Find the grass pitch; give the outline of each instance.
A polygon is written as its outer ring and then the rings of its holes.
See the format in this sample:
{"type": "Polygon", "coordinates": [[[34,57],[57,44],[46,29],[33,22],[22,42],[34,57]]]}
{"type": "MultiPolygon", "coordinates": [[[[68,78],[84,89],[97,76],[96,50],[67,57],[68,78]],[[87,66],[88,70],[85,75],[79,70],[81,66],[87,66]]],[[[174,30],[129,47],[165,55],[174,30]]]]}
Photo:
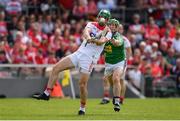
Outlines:
{"type": "Polygon", "coordinates": [[[54,119],[59,120],[122,120],[120,119],[127,120],[152,120],[150,119],[159,120],[180,120],[180,99],[168,98],[170,99],[126,99],[121,111],[119,112],[114,112],[113,109],[112,103],[110,103],[106,105],[99,105],[100,99],[88,99],[88,102],[85,116],[79,116],[78,117],[77,112],[79,108],[79,101],[78,99],[74,100],[70,99],[52,99],[49,101],[41,101],[33,99],[0,99],[0,119],[3,120],[7,119],[12,120],[12,119],[25,120],[45,120],[49,119],[54,120],[54,119]]]}

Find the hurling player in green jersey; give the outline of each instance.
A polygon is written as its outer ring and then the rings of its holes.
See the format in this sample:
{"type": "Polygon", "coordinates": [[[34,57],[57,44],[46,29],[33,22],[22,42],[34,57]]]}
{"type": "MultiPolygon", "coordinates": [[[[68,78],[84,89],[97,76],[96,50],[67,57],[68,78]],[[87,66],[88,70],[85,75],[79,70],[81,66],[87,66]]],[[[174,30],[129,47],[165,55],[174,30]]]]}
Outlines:
{"type": "Polygon", "coordinates": [[[120,109],[120,95],[121,87],[122,85],[120,80],[122,80],[124,76],[125,64],[125,49],[124,44],[123,37],[118,31],[119,24],[120,24],[118,20],[114,19],[110,19],[109,22],[109,27],[112,33],[112,36],[110,40],[106,43],[104,48],[105,62],[106,62],[105,66],[104,81],[108,81],[112,84],[113,88],[113,99],[114,109],[115,111],[119,111],[120,109]]]}

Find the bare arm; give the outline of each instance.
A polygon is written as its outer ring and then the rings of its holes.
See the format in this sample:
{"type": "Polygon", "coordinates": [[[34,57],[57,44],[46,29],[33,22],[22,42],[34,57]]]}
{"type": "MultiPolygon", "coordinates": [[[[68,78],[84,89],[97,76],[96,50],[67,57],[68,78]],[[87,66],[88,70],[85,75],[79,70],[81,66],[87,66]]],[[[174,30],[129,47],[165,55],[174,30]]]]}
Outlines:
{"type": "Polygon", "coordinates": [[[126,50],[127,60],[129,60],[132,55],[132,51],[131,47],[127,47],[126,50]]]}
{"type": "Polygon", "coordinates": [[[101,37],[100,40],[96,39],[92,39],[91,42],[97,44],[95,45],[99,45],[99,46],[109,41],[106,37],[101,37]]]}
{"type": "Polygon", "coordinates": [[[117,46],[121,46],[122,44],[122,42],[116,39],[112,39],[110,40],[113,45],[117,47],[117,46]]]}
{"type": "Polygon", "coordinates": [[[107,33],[111,31],[110,30],[107,26],[104,31],[97,37],[91,39],[90,42],[95,43],[95,44],[100,46],[101,45],[109,41],[108,36],[111,36],[109,34],[111,33],[107,33]]]}
{"type": "Polygon", "coordinates": [[[88,41],[92,39],[90,35],[91,30],[89,29],[91,28],[85,28],[82,35],[83,40],[88,40],[86,41],[90,42],[88,41]]]}

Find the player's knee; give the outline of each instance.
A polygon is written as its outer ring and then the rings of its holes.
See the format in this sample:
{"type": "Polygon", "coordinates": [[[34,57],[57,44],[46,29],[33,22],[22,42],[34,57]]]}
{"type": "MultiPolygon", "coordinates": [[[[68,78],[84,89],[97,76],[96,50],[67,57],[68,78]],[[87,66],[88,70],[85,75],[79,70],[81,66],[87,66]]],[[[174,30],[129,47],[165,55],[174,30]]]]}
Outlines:
{"type": "Polygon", "coordinates": [[[80,89],[83,89],[87,87],[87,82],[85,81],[80,81],[79,84],[80,89]]]}
{"type": "Polygon", "coordinates": [[[123,86],[124,84],[124,80],[122,79],[120,79],[120,82],[123,86]]]}
{"type": "Polygon", "coordinates": [[[113,78],[114,85],[115,84],[120,84],[120,77],[118,75],[114,75],[113,78]]]}
{"type": "Polygon", "coordinates": [[[55,65],[52,70],[53,75],[54,74],[58,74],[59,72],[59,70],[55,65]]]}

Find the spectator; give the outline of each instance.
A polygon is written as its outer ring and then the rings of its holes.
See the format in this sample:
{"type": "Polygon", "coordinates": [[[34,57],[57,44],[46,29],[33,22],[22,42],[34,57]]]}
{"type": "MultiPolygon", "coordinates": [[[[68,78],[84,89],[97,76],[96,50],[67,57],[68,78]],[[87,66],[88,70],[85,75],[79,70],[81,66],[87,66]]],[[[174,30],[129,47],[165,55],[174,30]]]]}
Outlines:
{"type": "Polygon", "coordinates": [[[88,10],[87,1],[85,0],[78,0],[75,4],[75,6],[73,8],[73,12],[74,18],[75,16],[78,21],[80,19],[86,17],[88,10]]]}
{"type": "Polygon", "coordinates": [[[157,53],[157,57],[156,60],[157,58],[156,63],[161,69],[162,67],[162,73],[167,75],[168,74],[170,73],[167,71],[170,71],[166,68],[167,66],[167,62],[165,58],[166,57],[163,57],[161,52],[159,50],[157,53]]]}
{"type": "Polygon", "coordinates": [[[142,41],[141,43],[140,41],[139,48],[142,54],[144,54],[146,46],[146,42],[142,41]]]}
{"type": "Polygon", "coordinates": [[[166,42],[161,42],[159,47],[161,47],[159,49],[164,57],[168,54],[167,53],[168,46],[166,42]]]}
{"type": "MultiPolygon", "coordinates": [[[[99,0],[97,4],[98,10],[105,9],[110,11],[116,7],[114,3],[112,2],[111,4],[109,0],[99,0]]],[[[113,1],[115,0],[111,0],[113,1]]]]}
{"type": "Polygon", "coordinates": [[[0,11],[0,35],[7,35],[8,33],[7,28],[7,24],[5,20],[4,22],[5,16],[5,15],[4,11],[0,11]]]}
{"type": "Polygon", "coordinates": [[[135,34],[136,38],[136,43],[138,43],[138,44],[143,40],[143,36],[145,31],[144,25],[140,24],[140,15],[139,14],[135,14],[134,13],[133,18],[134,23],[133,24],[129,26],[129,29],[131,33],[135,34]]]}
{"type": "Polygon", "coordinates": [[[21,21],[19,21],[17,27],[20,33],[21,31],[22,35],[22,43],[27,44],[25,43],[31,42],[30,38],[28,37],[27,32],[25,27],[25,23],[21,21]]]}
{"type": "Polygon", "coordinates": [[[136,48],[137,44],[135,38],[136,40],[136,35],[134,34],[128,34],[127,37],[129,40],[131,44],[131,46],[134,50],[136,48]]]}
{"type": "Polygon", "coordinates": [[[49,42],[49,51],[53,50],[56,51],[61,48],[61,43],[63,38],[62,38],[61,34],[61,30],[60,29],[56,29],[54,33],[50,38],[48,44],[49,42]]]}
{"type": "Polygon", "coordinates": [[[54,0],[44,0],[43,2],[42,0],[40,7],[41,7],[41,11],[45,14],[47,12],[53,13],[51,12],[55,9],[56,5],[54,4],[56,4],[54,0]]]}
{"type": "Polygon", "coordinates": [[[14,55],[12,59],[14,64],[27,64],[28,62],[27,56],[25,54],[25,50],[23,48],[19,48],[16,56],[15,57],[14,55]]]}
{"type": "Polygon", "coordinates": [[[57,60],[55,56],[55,52],[49,52],[47,57],[45,59],[45,64],[54,64],[58,61],[57,60]]]}
{"type": "Polygon", "coordinates": [[[144,57],[146,56],[141,56],[141,60],[139,66],[140,67],[138,67],[142,74],[146,74],[147,73],[146,70],[147,66],[149,65],[148,58],[144,57]]]}
{"type": "Polygon", "coordinates": [[[177,8],[178,4],[177,0],[165,0],[164,3],[163,7],[164,9],[163,14],[165,19],[171,19],[173,15],[173,9],[176,8],[177,8]]]}
{"type": "Polygon", "coordinates": [[[171,67],[176,65],[176,63],[175,50],[172,48],[168,48],[167,52],[167,56],[165,57],[167,61],[171,66],[171,67]]]}
{"type": "Polygon", "coordinates": [[[25,51],[25,56],[27,56],[28,62],[29,63],[33,63],[33,62],[32,58],[36,55],[38,50],[36,49],[38,48],[33,47],[32,43],[28,42],[30,43],[27,43],[27,49],[25,51]]]}
{"type": "Polygon", "coordinates": [[[162,77],[163,73],[163,69],[164,68],[160,67],[161,66],[157,64],[157,55],[155,56],[156,55],[152,56],[151,67],[151,74],[153,78],[154,76],[156,82],[156,79],[158,79],[162,77]]]}
{"type": "Polygon", "coordinates": [[[178,54],[175,55],[180,55],[180,29],[179,29],[176,34],[176,36],[173,40],[172,47],[176,50],[174,51],[178,54]]]}
{"type": "Polygon", "coordinates": [[[157,56],[158,48],[158,44],[155,42],[153,42],[151,48],[152,46],[152,56],[157,56]]]}
{"type": "Polygon", "coordinates": [[[27,33],[28,33],[29,38],[30,38],[33,45],[33,46],[38,47],[39,47],[41,42],[43,39],[42,40],[43,33],[41,31],[40,25],[37,23],[32,23],[31,26],[31,28],[29,29],[27,33]]]}
{"type": "Polygon", "coordinates": [[[141,91],[141,82],[142,74],[140,70],[138,68],[138,63],[135,63],[134,66],[134,68],[128,71],[128,79],[129,79],[131,84],[138,90],[141,91]]]}
{"type": "Polygon", "coordinates": [[[130,58],[129,63],[130,64],[134,65],[132,64],[136,63],[139,63],[141,59],[141,53],[139,48],[136,48],[134,51],[134,52],[132,60],[130,58]]]}
{"type": "Polygon", "coordinates": [[[67,54],[69,51],[69,55],[70,54],[74,52],[78,49],[78,43],[77,45],[75,37],[71,35],[69,38],[70,42],[68,51],[67,54]]]}
{"type": "Polygon", "coordinates": [[[50,15],[46,15],[45,21],[42,23],[42,32],[44,32],[44,33],[49,35],[52,34],[52,33],[54,29],[54,23],[52,21],[52,16],[50,15]]]}
{"type": "Polygon", "coordinates": [[[149,19],[149,23],[148,24],[145,28],[145,38],[148,44],[152,44],[154,42],[159,42],[160,37],[159,36],[159,27],[155,24],[155,20],[151,17],[149,19]]]}
{"type": "Polygon", "coordinates": [[[88,3],[88,9],[87,13],[90,15],[96,15],[98,10],[97,7],[97,6],[94,0],[89,0],[88,3]]]}
{"type": "Polygon", "coordinates": [[[176,84],[179,95],[180,95],[180,59],[179,57],[176,61],[176,65],[172,68],[171,73],[176,76],[176,84]]]}
{"type": "Polygon", "coordinates": [[[36,15],[41,12],[41,10],[39,6],[40,6],[40,2],[42,1],[39,0],[28,0],[28,4],[29,8],[28,6],[29,10],[28,9],[30,15],[31,14],[36,14],[36,15]]]}
{"type": "Polygon", "coordinates": [[[71,10],[73,9],[74,1],[75,0],[58,0],[59,6],[64,10],[62,11],[71,10]]]}
{"type": "Polygon", "coordinates": [[[151,45],[147,45],[144,50],[144,54],[147,59],[150,60],[151,60],[151,55],[153,54],[152,51],[152,46],[151,45]]]}
{"type": "Polygon", "coordinates": [[[14,39],[15,43],[18,43],[20,47],[21,46],[24,50],[27,48],[26,42],[27,43],[25,39],[24,41],[23,34],[23,33],[19,31],[16,33],[15,41],[14,39]]]}
{"type": "Polygon", "coordinates": [[[0,0],[0,8],[3,7],[1,8],[5,8],[8,2],[12,1],[10,0],[0,0]]]}
{"type": "MultiPolygon", "coordinates": [[[[174,26],[176,29],[176,30],[180,29],[180,24],[178,19],[176,18],[173,19],[174,25],[174,26]]],[[[179,16],[179,18],[180,18],[180,17],[179,16]]]]}
{"type": "Polygon", "coordinates": [[[170,36],[169,31],[166,31],[163,35],[163,36],[160,41],[160,44],[162,42],[166,42],[168,45],[168,47],[171,47],[173,40],[174,39],[169,36],[169,34],[170,36]]]}
{"type": "Polygon", "coordinates": [[[0,41],[1,39],[0,44],[0,62],[1,64],[6,63],[12,62],[11,61],[9,53],[10,49],[10,48],[7,42],[6,37],[7,36],[0,36],[0,41]]]}
{"type": "Polygon", "coordinates": [[[170,38],[174,38],[176,33],[176,29],[168,18],[167,20],[166,18],[165,22],[165,26],[160,29],[160,36],[161,38],[166,34],[164,33],[168,32],[170,38]]]}
{"type": "Polygon", "coordinates": [[[73,35],[75,37],[75,41],[78,46],[81,44],[81,37],[80,33],[82,32],[82,24],[80,22],[76,22],[75,26],[74,30],[75,28],[75,31],[73,35]]]}
{"type": "MultiPolygon", "coordinates": [[[[3,64],[8,63],[8,59],[6,58],[6,54],[4,50],[0,50],[0,64],[3,64]]],[[[1,49],[1,44],[0,47],[1,49]]]]}
{"type": "Polygon", "coordinates": [[[10,44],[12,42],[13,44],[16,34],[16,33],[18,30],[17,26],[18,22],[18,17],[17,16],[13,16],[12,19],[12,20],[8,25],[8,29],[10,33],[10,36],[12,36],[12,41],[11,39],[10,44]]]}
{"type": "Polygon", "coordinates": [[[8,2],[6,6],[6,10],[8,14],[8,15],[12,16],[16,16],[21,14],[22,8],[21,3],[17,0],[12,0],[8,2]]]}

